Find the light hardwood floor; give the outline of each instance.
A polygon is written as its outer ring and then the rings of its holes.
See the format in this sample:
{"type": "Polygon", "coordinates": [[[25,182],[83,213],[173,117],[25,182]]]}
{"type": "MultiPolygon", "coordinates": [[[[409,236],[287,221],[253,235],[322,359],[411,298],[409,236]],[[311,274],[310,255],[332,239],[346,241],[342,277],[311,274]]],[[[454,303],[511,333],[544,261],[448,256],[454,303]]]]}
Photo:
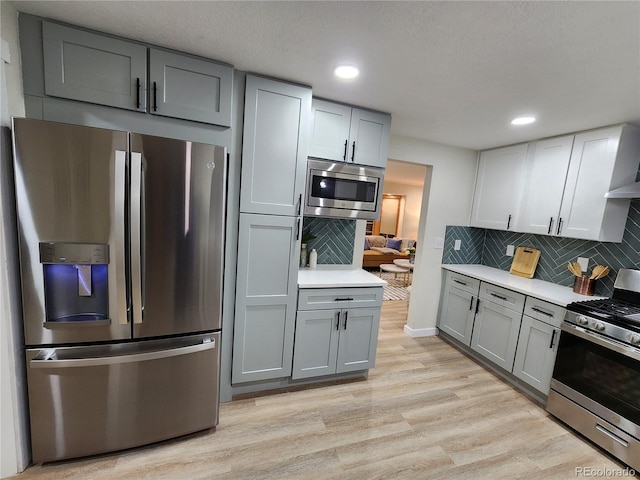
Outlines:
{"type": "Polygon", "coordinates": [[[437,337],[411,338],[402,333],[406,317],[406,302],[398,301],[384,303],[376,366],[365,380],[247,398],[223,404],[220,408],[220,423],[217,429],[161,444],[93,458],[31,467],[16,478],[23,479],[234,479],[466,479],[555,479],[576,478],[576,468],[609,469],[621,471],[624,467],[558,423],[535,403],[437,337]]]}

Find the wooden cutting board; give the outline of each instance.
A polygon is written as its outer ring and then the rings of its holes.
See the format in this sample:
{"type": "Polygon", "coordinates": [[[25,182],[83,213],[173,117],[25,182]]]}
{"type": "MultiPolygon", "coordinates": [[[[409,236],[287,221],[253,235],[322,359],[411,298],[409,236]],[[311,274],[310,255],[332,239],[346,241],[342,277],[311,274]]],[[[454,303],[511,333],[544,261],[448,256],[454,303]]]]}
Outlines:
{"type": "Polygon", "coordinates": [[[541,252],[537,249],[529,247],[517,247],[515,253],[510,270],[510,273],[527,278],[532,278],[534,275],[541,252]]]}

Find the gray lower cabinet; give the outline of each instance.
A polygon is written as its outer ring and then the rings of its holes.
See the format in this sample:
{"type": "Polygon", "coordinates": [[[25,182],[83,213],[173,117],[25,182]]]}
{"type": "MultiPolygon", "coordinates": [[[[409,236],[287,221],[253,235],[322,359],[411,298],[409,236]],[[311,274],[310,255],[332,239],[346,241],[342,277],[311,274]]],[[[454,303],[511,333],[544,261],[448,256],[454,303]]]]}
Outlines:
{"type": "Polygon", "coordinates": [[[43,21],[44,78],[46,95],[71,99],[132,110],[146,111],[147,59],[147,49],[144,45],[43,21]]]}
{"type": "Polygon", "coordinates": [[[438,321],[438,328],[462,343],[468,346],[470,345],[477,304],[479,286],[480,282],[478,280],[467,277],[451,272],[447,272],[441,302],[441,309],[438,321]]]}
{"type": "Polygon", "coordinates": [[[513,370],[513,374],[542,393],[548,394],[556,355],[560,329],[536,319],[523,314],[521,327],[513,370]]]}
{"type": "Polygon", "coordinates": [[[293,217],[266,215],[240,214],[238,245],[238,256],[232,370],[232,384],[287,377],[291,375],[296,308],[297,279],[299,251],[299,243],[297,239],[297,219],[293,217]]]}
{"type": "Polygon", "coordinates": [[[149,112],[153,114],[231,127],[231,113],[233,78],[233,67],[197,58],[157,49],[149,48],[150,105],[149,112]]]}
{"type": "Polygon", "coordinates": [[[311,88],[262,77],[247,75],[246,83],[242,159],[240,212],[295,216],[301,214],[306,172],[308,133],[311,108],[311,88]]]}
{"type": "Polygon", "coordinates": [[[348,289],[326,289],[326,296],[322,289],[300,290],[299,310],[297,315],[296,322],[292,379],[301,379],[370,369],[375,365],[382,296],[382,287],[348,289]],[[328,300],[325,304],[320,300],[323,296],[328,300]],[[343,308],[335,308],[337,303],[343,304],[343,308]],[[377,306],[358,306],[360,300],[360,305],[368,304],[377,306]],[[309,303],[310,298],[318,301],[309,303]]]}
{"type": "Polygon", "coordinates": [[[233,72],[232,66],[175,52],[162,50],[128,40],[43,21],[43,42],[45,93],[47,95],[187,120],[231,127],[231,115],[233,72]]]}
{"type": "Polygon", "coordinates": [[[532,387],[546,395],[549,389],[555,361],[560,333],[560,326],[565,314],[565,308],[533,297],[527,297],[524,309],[513,371],[514,375],[532,387]]]}
{"type": "Polygon", "coordinates": [[[499,287],[482,282],[478,309],[476,314],[471,342],[472,349],[495,364],[508,371],[512,371],[518,340],[525,296],[499,287]]]}

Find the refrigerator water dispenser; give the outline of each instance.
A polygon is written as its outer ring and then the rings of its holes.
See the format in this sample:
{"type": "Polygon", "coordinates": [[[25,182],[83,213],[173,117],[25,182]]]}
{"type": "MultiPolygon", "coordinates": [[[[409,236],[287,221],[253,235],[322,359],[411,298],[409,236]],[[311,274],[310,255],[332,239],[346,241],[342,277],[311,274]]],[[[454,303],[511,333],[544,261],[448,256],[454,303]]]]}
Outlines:
{"type": "Polygon", "coordinates": [[[45,326],[53,326],[57,323],[64,322],[92,322],[109,323],[108,294],[108,278],[109,246],[104,244],[64,243],[43,242],[39,244],[40,250],[40,261],[43,265],[44,279],[46,319],[45,326]]]}

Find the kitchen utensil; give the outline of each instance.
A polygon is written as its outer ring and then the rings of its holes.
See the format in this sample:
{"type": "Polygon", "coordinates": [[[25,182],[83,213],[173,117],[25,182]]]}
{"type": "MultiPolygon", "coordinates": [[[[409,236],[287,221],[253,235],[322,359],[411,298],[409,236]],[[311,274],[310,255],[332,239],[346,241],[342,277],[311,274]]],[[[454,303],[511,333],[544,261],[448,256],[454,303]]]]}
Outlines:
{"type": "Polygon", "coordinates": [[[599,279],[604,277],[610,273],[610,268],[605,266],[604,266],[600,273],[594,278],[599,279]]]}
{"type": "Polygon", "coordinates": [[[599,278],[599,276],[607,267],[600,265],[596,265],[592,270],[592,272],[590,276],[591,279],[595,279],[599,278]]]}
{"type": "Polygon", "coordinates": [[[527,278],[532,278],[534,275],[541,252],[537,249],[529,247],[517,247],[514,256],[510,270],[510,273],[527,278]]]}
{"type": "Polygon", "coordinates": [[[581,277],[582,275],[581,269],[580,265],[576,262],[569,262],[568,265],[568,270],[573,274],[578,277],[581,277]]]}

